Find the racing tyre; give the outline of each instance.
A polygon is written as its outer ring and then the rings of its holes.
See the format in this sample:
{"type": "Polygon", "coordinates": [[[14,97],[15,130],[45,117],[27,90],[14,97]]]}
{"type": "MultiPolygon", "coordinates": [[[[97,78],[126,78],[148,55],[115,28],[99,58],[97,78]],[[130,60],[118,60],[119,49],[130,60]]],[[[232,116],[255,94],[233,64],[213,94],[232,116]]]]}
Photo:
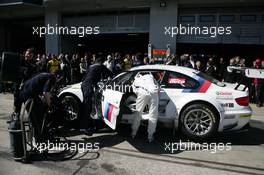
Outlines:
{"type": "Polygon", "coordinates": [[[68,95],[61,97],[61,103],[64,110],[65,115],[63,117],[64,124],[69,127],[77,127],[79,123],[78,123],[81,110],[81,104],[80,100],[75,97],[71,95],[68,95]]]}
{"type": "Polygon", "coordinates": [[[198,140],[202,140],[207,139],[216,133],[219,123],[219,119],[216,111],[211,107],[205,104],[192,104],[184,109],[184,111],[182,112],[180,120],[181,120],[180,125],[181,131],[188,137],[192,139],[198,140]]]}

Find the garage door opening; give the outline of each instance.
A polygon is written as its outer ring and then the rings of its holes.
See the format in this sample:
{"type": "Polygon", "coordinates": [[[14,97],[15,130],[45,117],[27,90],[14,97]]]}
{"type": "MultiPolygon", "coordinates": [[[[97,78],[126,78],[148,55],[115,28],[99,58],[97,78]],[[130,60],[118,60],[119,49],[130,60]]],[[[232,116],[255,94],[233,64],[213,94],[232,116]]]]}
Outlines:
{"type": "Polygon", "coordinates": [[[37,54],[38,53],[45,53],[45,38],[43,37],[39,37],[38,35],[34,35],[32,34],[33,30],[32,27],[41,26],[45,25],[44,24],[44,18],[42,17],[35,17],[31,18],[21,18],[13,19],[9,21],[6,21],[5,29],[6,31],[5,35],[6,37],[6,50],[10,51],[15,52],[23,53],[26,49],[30,47],[34,47],[37,54]]]}
{"type": "Polygon", "coordinates": [[[149,39],[149,35],[146,33],[135,33],[131,34],[106,34],[90,35],[82,38],[75,36],[65,36],[62,41],[62,51],[66,53],[74,53],[79,52],[77,53],[83,54],[87,52],[94,53],[102,52],[107,54],[117,52],[133,54],[140,52],[141,53],[147,53],[147,47],[149,39]]]}

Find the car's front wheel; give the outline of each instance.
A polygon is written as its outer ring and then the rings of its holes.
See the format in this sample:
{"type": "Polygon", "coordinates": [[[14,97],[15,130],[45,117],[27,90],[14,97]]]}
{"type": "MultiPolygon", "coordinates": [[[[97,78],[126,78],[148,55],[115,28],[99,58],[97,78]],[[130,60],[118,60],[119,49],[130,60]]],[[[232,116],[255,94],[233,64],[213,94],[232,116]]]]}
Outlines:
{"type": "Polygon", "coordinates": [[[80,115],[80,111],[81,105],[80,100],[75,97],[71,95],[66,95],[61,97],[61,102],[63,109],[64,107],[64,112],[65,114],[63,118],[66,125],[71,127],[75,127],[78,123],[78,120],[80,115]]]}
{"type": "Polygon", "coordinates": [[[192,104],[184,109],[184,110],[181,114],[181,130],[184,134],[190,138],[200,140],[209,138],[217,132],[218,125],[219,123],[218,116],[216,112],[211,106],[204,104],[192,104]]]}

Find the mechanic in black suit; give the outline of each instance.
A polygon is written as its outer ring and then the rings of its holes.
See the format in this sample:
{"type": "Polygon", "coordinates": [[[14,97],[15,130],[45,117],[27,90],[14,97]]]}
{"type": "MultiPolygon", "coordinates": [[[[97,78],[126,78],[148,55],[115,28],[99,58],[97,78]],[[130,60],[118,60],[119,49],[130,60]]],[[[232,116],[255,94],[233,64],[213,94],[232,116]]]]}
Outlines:
{"type": "MultiPolygon", "coordinates": [[[[26,102],[27,100],[32,99],[33,99],[33,104],[31,112],[29,117],[30,117],[32,123],[34,128],[35,128],[35,135],[41,134],[40,133],[40,131],[43,118],[46,111],[47,107],[51,105],[51,95],[50,93],[52,89],[56,83],[56,78],[53,74],[47,73],[39,73],[30,79],[25,82],[24,83],[19,93],[19,99],[17,99],[21,104],[26,102]]],[[[27,106],[27,109],[29,109],[29,106],[27,106]]]]}
{"type": "Polygon", "coordinates": [[[81,85],[81,89],[83,94],[83,103],[82,105],[83,113],[80,117],[80,131],[83,132],[88,135],[92,135],[92,133],[94,130],[95,125],[93,121],[93,119],[91,119],[92,104],[93,102],[92,98],[94,97],[94,91],[97,87],[97,84],[103,77],[108,78],[106,77],[111,77],[113,75],[111,71],[104,66],[103,64],[105,60],[103,56],[99,54],[95,61],[95,64],[91,65],[87,71],[87,72],[81,85]]]}

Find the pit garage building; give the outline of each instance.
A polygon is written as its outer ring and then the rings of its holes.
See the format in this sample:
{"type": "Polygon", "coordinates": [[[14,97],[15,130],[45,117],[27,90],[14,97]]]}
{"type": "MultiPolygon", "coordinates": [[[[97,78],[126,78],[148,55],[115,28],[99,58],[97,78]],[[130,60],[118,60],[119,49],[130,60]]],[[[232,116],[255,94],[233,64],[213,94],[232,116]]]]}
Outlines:
{"type": "Polygon", "coordinates": [[[0,52],[7,50],[21,52],[27,47],[34,46],[40,53],[50,53],[57,54],[61,52],[65,52],[69,53],[90,51],[95,52],[99,51],[112,52],[118,51],[125,52],[142,52],[147,53],[149,43],[152,48],[161,49],[170,48],[171,53],[198,53],[235,54],[253,56],[264,56],[264,0],[152,0],[0,0],[0,52]],[[180,24],[199,27],[208,26],[228,26],[232,27],[232,33],[229,35],[219,35],[212,37],[205,35],[180,35],[174,36],[166,35],[165,27],[179,27],[180,24]],[[100,34],[85,35],[83,38],[76,35],[45,35],[41,37],[38,35],[33,35],[33,27],[48,26],[66,26],[70,27],[89,26],[98,26],[100,29],[100,34]]]}

